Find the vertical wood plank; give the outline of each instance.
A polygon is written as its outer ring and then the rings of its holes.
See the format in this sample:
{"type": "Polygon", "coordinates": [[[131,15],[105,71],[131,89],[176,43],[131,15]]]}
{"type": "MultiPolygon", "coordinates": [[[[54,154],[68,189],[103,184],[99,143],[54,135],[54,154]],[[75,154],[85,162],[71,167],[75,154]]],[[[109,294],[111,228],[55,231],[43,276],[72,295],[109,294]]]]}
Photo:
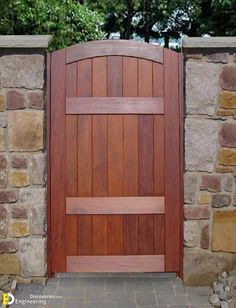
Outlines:
{"type": "MultiPolygon", "coordinates": [[[[138,115],[124,115],[124,196],[138,196],[138,115]]],[[[127,96],[134,97],[138,96],[138,62],[136,58],[127,57],[123,57],[123,96],[127,96]]],[[[138,215],[124,215],[124,239],[123,248],[124,254],[129,255],[138,255],[138,215]]]]}
{"type": "Polygon", "coordinates": [[[164,215],[154,215],[154,253],[157,255],[164,255],[165,253],[164,241],[165,239],[164,235],[165,233],[165,227],[164,223],[165,223],[164,215]]]}
{"type": "Polygon", "coordinates": [[[164,49],[164,77],[165,125],[165,203],[166,207],[165,222],[165,263],[166,271],[179,272],[180,257],[179,253],[180,241],[180,191],[179,192],[180,182],[179,163],[180,155],[179,151],[180,147],[179,140],[179,111],[178,96],[179,98],[178,77],[179,72],[178,63],[178,54],[170,50],[164,49]]]}
{"type": "MultiPolygon", "coordinates": [[[[154,134],[153,136],[154,128],[153,115],[139,115],[139,196],[149,196],[153,195],[154,189],[153,167],[154,167],[153,161],[154,149],[154,134]]],[[[154,219],[153,215],[139,215],[139,254],[154,254],[154,219]]],[[[138,73],[139,71],[138,80],[139,80],[138,87],[139,96],[153,96],[153,77],[152,62],[147,60],[139,59],[138,62],[138,73]]]]}
{"type": "Polygon", "coordinates": [[[160,97],[164,96],[164,82],[163,73],[164,75],[163,65],[155,62],[152,63],[153,67],[153,96],[155,97],[162,96],[160,97]]]}
{"type": "Polygon", "coordinates": [[[183,279],[183,262],[184,258],[183,235],[183,227],[184,215],[183,211],[184,197],[184,185],[183,181],[184,171],[184,110],[183,85],[183,76],[184,72],[183,61],[183,54],[179,52],[178,56],[179,64],[179,76],[178,74],[179,80],[178,79],[179,89],[179,119],[180,135],[179,139],[180,145],[180,157],[179,159],[180,163],[179,167],[180,175],[179,174],[180,181],[180,203],[179,207],[180,225],[180,250],[179,254],[180,258],[179,262],[179,270],[178,274],[181,279],[183,279]]]}
{"type": "MultiPolygon", "coordinates": [[[[164,116],[156,115],[154,117],[154,196],[164,196],[164,116]]],[[[158,63],[153,62],[153,96],[164,96],[164,91],[163,80],[164,82],[163,73],[163,65],[158,63]]]]}
{"type": "MultiPolygon", "coordinates": [[[[78,115],[78,149],[77,153],[78,157],[78,196],[92,196],[92,128],[92,119],[91,115],[78,115]]],[[[92,254],[92,216],[90,215],[77,216],[78,232],[78,255],[88,255],[92,254]]],[[[86,59],[78,62],[77,67],[77,96],[91,96],[92,90],[92,59],[86,59]]]]}
{"type": "Polygon", "coordinates": [[[157,196],[164,196],[164,180],[165,174],[164,170],[165,166],[164,147],[164,116],[160,115],[155,115],[154,118],[154,195],[157,196]]]}
{"type": "MultiPolygon", "coordinates": [[[[66,116],[66,196],[77,196],[77,133],[77,116],[71,115],[66,116]]],[[[66,215],[66,255],[77,255],[77,219],[76,215],[66,215]]],[[[66,97],[76,96],[77,67],[76,63],[73,63],[66,66],[66,97]]]]}
{"type": "Polygon", "coordinates": [[[52,258],[52,272],[64,272],[66,269],[66,263],[65,226],[65,181],[66,177],[65,164],[65,77],[66,73],[65,62],[65,49],[62,49],[51,54],[51,131],[53,132],[51,135],[51,159],[50,163],[51,167],[51,230],[52,240],[51,244],[52,258]]]}
{"type": "MultiPolygon", "coordinates": [[[[107,135],[107,115],[97,115],[92,117],[93,126],[92,127],[93,156],[93,196],[108,196],[108,168],[107,135]]],[[[99,57],[92,60],[92,96],[107,96],[107,57],[99,57]]],[[[107,215],[93,215],[93,255],[107,255],[107,215]]]]}
{"type": "MultiPolygon", "coordinates": [[[[124,143],[123,132],[123,115],[108,115],[108,196],[123,196],[123,147],[124,143]]],[[[107,219],[108,219],[108,255],[121,255],[123,252],[123,215],[109,215],[107,219]]],[[[122,57],[116,56],[108,57],[108,96],[122,96],[122,78],[123,76],[122,57]]]]}
{"type": "Polygon", "coordinates": [[[48,278],[52,278],[52,264],[51,243],[51,190],[51,168],[50,164],[51,152],[51,102],[51,54],[47,52],[47,94],[46,115],[46,131],[47,145],[46,143],[47,149],[47,170],[46,168],[47,176],[47,207],[46,211],[47,217],[47,272],[48,278]]]}

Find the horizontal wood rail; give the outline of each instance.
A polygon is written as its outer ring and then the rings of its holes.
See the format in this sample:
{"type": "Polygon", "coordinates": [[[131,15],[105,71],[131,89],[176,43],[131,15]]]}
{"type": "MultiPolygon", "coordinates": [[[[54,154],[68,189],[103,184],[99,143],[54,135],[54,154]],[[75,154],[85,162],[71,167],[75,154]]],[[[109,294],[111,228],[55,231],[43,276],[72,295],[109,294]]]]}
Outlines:
{"type": "Polygon", "coordinates": [[[66,197],[66,214],[77,214],[81,215],[86,214],[164,214],[165,212],[164,197],[66,197]]]}
{"type": "Polygon", "coordinates": [[[66,114],[164,114],[164,101],[163,97],[70,97],[66,99],[66,114]]]}
{"type": "Polygon", "coordinates": [[[133,255],[129,256],[67,256],[66,261],[66,272],[164,272],[165,266],[165,259],[164,255],[133,255]]]}
{"type": "Polygon", "coordinates": [[[163,63],[163,49],[159,46],[154,45],[130,40],[101,40],[99,41],[94,41],[82,43],[72,46],[68,47],[66,51],[66,63],[69,63],[89,58],[104,56],[127,56],[141,58],[157,62],[159,63],[163,63]]]}

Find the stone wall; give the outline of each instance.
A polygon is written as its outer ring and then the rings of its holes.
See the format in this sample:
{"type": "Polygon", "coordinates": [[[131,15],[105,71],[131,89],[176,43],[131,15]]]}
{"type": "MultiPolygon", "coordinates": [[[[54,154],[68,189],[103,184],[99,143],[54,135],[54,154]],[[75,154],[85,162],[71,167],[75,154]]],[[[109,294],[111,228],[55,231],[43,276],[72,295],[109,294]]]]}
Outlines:
{"type": "Polygon", "coordinates": [[[184,276],[186,284],[204,285],[213,281],[222,270],[229,270],[236,266],[236,152],[236,38],[190,38],[184,40],[183,47],[185,58],[185,171],[184,179],[185,198],[184,213],[185,218],[184,225],[184,234],[185,256],[184,276]]]}
{"type": "Polygon", "coordinates": [[[45,144],[45,89],[46,47],[51,38],[47,36],[29,37],[0,37],[0,166],[0,274],[10,274],[22,277],[27,277],[28,281],[36,280],[46,275],[46,240],[45,236],[46,226],[46,189],[45,166],[46,153],[45,144]]]}

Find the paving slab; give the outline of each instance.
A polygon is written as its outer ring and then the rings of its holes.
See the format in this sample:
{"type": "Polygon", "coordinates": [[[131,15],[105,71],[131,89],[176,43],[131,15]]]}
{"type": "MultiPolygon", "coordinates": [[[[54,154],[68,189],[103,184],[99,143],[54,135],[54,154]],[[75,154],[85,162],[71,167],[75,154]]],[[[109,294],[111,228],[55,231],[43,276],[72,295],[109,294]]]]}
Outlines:
{"type": "MultiPolygon", "coordinates": [[[[91,273],[72,273],[68,274],[64,273],[59,273],[53,278],[48,280],[46,286],[36,285],[19,285],[15,293],[16,300],[25,300],[24,308],[75,308],[144,308],[206,308],[211,307],[208,301],[209,287],[184,287],[181,280],[171,273],[165,274],[161,273],[120,273],[116,274],[108,273],[95,274],[91,273]],[[46,306],[40,302],[37,305],[26,302],[31,299],[32,295],[42,297],[46,302],[46,306]]],[[[10,307],[18,307],[22,305],[14,304],[10,307]]]]}

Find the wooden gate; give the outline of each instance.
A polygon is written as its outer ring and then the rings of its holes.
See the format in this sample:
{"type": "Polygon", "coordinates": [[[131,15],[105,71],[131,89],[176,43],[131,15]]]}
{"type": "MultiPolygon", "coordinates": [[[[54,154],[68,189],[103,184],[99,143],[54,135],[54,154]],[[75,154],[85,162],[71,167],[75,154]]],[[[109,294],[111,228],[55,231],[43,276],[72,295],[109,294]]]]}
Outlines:
{"type": "Polygon", "coordinates": [[[182,104],[181,100],[182,88],[182,55],[170,50],[141,42],[113,40],[84,43],[54,52],[49,57],[50,111],[49,143],[50,147],[48,173],[49,177],[50,205],[48,213],[49,233],[48,239],[50,256],[49,261],[49,273],[64,272],[176,272],[181,276],[182,266],[182,151],[182,104]]]}

